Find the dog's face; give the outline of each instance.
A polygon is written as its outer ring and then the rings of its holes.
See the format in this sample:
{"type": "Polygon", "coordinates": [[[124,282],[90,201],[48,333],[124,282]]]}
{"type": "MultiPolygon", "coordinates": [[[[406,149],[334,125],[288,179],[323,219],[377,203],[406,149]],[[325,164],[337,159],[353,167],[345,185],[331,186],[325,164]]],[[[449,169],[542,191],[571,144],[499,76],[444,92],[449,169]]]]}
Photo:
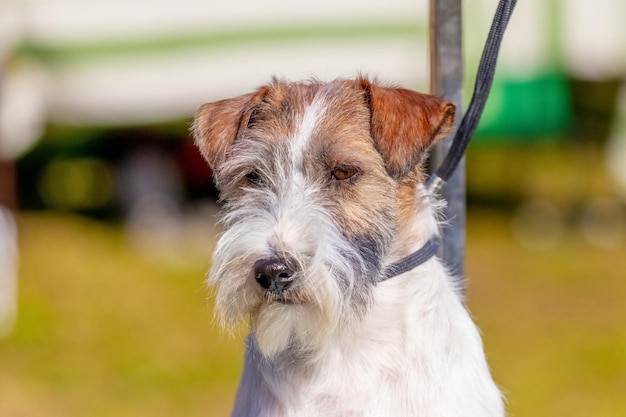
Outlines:
{"type": "Polygon", "coordinates": [[[416,182],[420,180],[419,165],[426,151],[436,139],[446,134],[452,123],[454,107],[434,97],[402,89],[381,87],[364,79],[329,82],[289,83],[277,80],[251,94],[204,105],[197,113],[194,128],[197,144],[212,168],[224,207],[223,221],[225,228],[215,250],[209,281],[217,287],[216,311],[226,325],[250,316],[254,338],[261,352],[269,357],[289,347],[314,351],[332,331],[361,316],[367,307],[372,287],[377,283],[397,229],[402,226],[403,212],[414,206],[416,182]]]}

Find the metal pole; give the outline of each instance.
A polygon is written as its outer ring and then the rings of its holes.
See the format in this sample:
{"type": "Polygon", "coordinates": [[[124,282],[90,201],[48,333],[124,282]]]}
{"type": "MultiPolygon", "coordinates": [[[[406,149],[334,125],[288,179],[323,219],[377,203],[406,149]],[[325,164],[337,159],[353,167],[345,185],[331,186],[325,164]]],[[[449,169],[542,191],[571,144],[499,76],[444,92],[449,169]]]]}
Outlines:
{"type": "MultiPolygon", "coordinates": [[[[429,24],[430,50],[430,85],[431,93],[442,96],[456,106],[455,128],[462,118],[462,89],[463,71],[462,48],[462,0],[430,0],[430,20],[429,24]]],[[[442,197],[448,202],[444,213],[448,224],[442,229],[442,254],[444,262],[459,282],[459,288],[463,288],[464,284],[463,274],[465,238],[465,160],[463,159],[452,176],[442,190],[442,197]]],[[[441,164],[452,142],[452,135],[438,142],[432,151],[430,165],[433,172],[441,164]]]]}

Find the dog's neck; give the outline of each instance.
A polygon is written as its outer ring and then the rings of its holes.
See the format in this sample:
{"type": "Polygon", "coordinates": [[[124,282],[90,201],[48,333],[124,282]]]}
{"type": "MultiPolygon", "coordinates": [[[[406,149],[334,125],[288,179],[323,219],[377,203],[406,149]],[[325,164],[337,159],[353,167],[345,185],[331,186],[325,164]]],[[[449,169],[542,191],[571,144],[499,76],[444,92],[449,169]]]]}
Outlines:
{"type": "Polygon", "coordinates": [[[417,182],[414,178],[409,178],[400,184],[398,192],[398,211],[396,229],[387,259],[388,264],[396,261],[420,249],[429,239],[439,236],[439,225],[437,219],[438,203],[421,182],[417,182]]]}

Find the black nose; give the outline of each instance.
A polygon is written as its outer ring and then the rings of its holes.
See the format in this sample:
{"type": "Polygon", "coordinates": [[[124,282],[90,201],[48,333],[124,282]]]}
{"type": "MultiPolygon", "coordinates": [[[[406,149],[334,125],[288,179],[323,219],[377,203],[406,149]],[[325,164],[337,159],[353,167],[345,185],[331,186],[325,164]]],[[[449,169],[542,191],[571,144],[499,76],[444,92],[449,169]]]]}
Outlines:
{"type": "Polygon", "coordinates": [[[265,289],[274,292],[281,292],[290,287],[293,282],[295,274],[295,271],[286,264],[285,260],[277,257],[258,260],[254,265],[255,278],[259,285],[265,289]]]}

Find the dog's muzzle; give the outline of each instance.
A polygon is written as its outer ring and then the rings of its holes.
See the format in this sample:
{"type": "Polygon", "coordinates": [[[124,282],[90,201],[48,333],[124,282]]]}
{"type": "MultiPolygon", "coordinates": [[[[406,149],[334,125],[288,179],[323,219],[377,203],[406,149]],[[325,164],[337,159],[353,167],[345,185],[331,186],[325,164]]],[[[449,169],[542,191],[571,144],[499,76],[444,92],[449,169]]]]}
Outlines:
{"type": "Polygon", "coordinates": [[[273,258],[261,259],[255,262],[254,267],[255,278],[258,284],[267,291],[278,294],[286,290],[293,284],[296,273],[296,269],[288,265],[290,262],[278,257],[271,257],[273,258]]]}

